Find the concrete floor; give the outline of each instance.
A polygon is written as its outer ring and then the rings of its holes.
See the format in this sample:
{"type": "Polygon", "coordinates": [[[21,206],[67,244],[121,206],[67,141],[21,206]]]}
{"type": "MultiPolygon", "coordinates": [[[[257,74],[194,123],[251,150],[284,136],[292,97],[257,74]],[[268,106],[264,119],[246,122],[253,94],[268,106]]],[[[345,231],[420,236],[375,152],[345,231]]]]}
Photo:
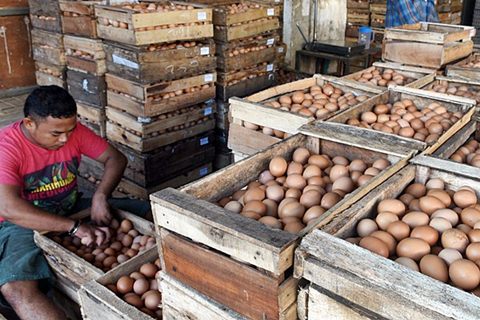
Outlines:
{"type": "Polygon", "coordinates": [[[0,99],[0,129],[22,118],[23,116],[23,108],[25,100],[28,96],[27,94],[18,96],[5,98],[0,99]]]}

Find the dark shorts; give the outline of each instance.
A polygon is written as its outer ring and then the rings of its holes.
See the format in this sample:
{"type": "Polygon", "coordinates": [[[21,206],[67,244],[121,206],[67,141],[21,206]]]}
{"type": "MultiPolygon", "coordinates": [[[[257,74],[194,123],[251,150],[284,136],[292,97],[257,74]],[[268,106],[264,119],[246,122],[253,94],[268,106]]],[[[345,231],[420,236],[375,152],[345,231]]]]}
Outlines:
{"type": "MultiPolygon", "coordinates": [[[[13,224],[6,221],[0,224],[0,287],[8,282],[17,281],[39,280],[43,286],[53,275],[43,254],[41,249],[36,246],[33,239],[33,231],[13,224]]],[[[148,202],[128,199],[113,199],[109,200],[110,205],[115,208],[125,210],[144,218],[150,210],[150,206],[148,202]]],[[[91,199],[85,198],[80,198],[72,211],[72,214],[87,208],[91,206],[91,199]]],[[[6,305],[6,302],[0,294],[0,305],[6,305]]]]}

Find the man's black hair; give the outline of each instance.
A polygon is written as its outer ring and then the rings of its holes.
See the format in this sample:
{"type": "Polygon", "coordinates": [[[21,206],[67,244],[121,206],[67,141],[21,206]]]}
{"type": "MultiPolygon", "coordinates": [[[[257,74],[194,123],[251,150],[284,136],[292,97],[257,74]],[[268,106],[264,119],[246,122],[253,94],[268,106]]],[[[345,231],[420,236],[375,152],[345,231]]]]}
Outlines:
{"type": "Polygon", "coordinates": [[[35,119],[43,119],[49,116],[56,118],[69,118],[76,115],[77,109],[75,101],[71,95],[64,89],[55,85],[48,86],[41,86],[33,90],[31,94],[28,96],[24,105],[24,113],[25,117],[29,116],[35,119]]]}

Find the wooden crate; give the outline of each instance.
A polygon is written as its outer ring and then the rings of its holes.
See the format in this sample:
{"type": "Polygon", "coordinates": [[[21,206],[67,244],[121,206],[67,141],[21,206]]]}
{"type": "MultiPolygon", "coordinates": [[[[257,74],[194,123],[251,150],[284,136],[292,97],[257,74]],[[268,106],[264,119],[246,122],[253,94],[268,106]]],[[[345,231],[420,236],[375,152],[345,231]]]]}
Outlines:
{"type": "MultiPolygon", "coordinates": [[[[474,100],[416,89],[403,87],[392,87],[385,92],[337,115],[328,120],[339,126],[349,126],[345,124],[349,118],[357,118],[362,112],[371,111],[376,104],[385,103],[392,103],[404,99],[411,99],[418,109],[423,109],[433,102],[437,102],[441,105],[445,106],[448,111],[453,112],[461,112],[464,116],[450,127],[447,131],[442,134],[436,142],[429,146],[425,142],[411,138],[406,138],[394,134],[381,132],[381,134],[392,138],[395,144],[406,146],[416,150],[423,151],[428,154],[433,153],[437,149],[454,134],[469,122],[475,112],[475,102],[474,100]]],[[[371,129],[358,128],[362,132],[367,133],[375,130],[371,129]]]]}
{"type": "Polygon", "coordinates": [[[179,281],[165,273],[161,271],[161,277],[159,281],[162,289],[162,303],[163,319],[168,320],[177,320],[181,319],[202,320],[220,319],[225,320],[245,320],[246,318],[211,299],[207,296],[185,285],[179,281]]]}
{"type": "MultiPolygon", "coordinates": [[[[95,13],[96,19],[106,21],[111,20],[119,23],[123,23],[127,24],[127,29],[123,29],[112,25],[105,25],[97,22],[97,32],[99,37],[105,39],[127,44],[136,45],[143,45],[157,43],[199,39],[213,37],[212,10],[201,5],[191,4],[194,8],[190,10],[179,10],[167,12],[141,13],[119,6],[96,6],[95,13]]],[[[172,2],[176,4],[182,3],[172,2]]]]}
{"type": "MultiPolygon", "coordinates": [[[[382,72],[386,69],[390,69],[403,76],[412,80],[411,82],[404,84],[406,87],[419,88],[423,87],[429,79],[428,75],[436,73],[436,70],[424,68],[403,65],[396,63],[392,63],[374,62],[373,65],[375,69],[382,72]]],[[[341,77],[344,79],[358,82],[358,78],[360,78],[362,74],[365,70],[363,70],[341,77]]],[[[369,82],[365,82],[364,84],[382,90],[387,90],[387,87],[375,85],[369,82]]]]}
{"type": "Polygon", "coordinates": [[[107,135],[110,140],[129,146],[131,148],[140,152],[147,152],[155,149],[196,135],[212,129],[211,125],[215,123],[213,115],[216,110],[216,105],[212,102],[192,106],[160,117],[146,119],[133,116],[127,113],[111,107],[106,107],[106,116],[108,120],[107,129],[107,135]]]}
{"type": "Polygon", "coordinates": [[[33,56],[34,60],[41,63],[59,66],[66,66],[66,60],[62,34],[36,29],[31,30],[33,56]]]}
{"type": "Polygon", "coordinates": [[[66,66],[61,66],[51,65],[38,62],[35,62],[35,66],[36,72],[35,70],[36,81],[38,85],[56,85],[66,89],[67,88],[66,77],[66,66]]]}
{"type": "Polygon", "coordinates": [[[177,48],[151,51],[149,48],[157,49],[153,45],[149,47],[145,46],[140,47],[120,44],[111,42],[105,42],[105,49],[107,56],[107,65],[109,73],[122,77],[129,80],[147,84],[167,80],[173,80],[197,75],[215,71],[216,66],[215,47],[213,40],[201,40],[195,42],[195,46],[186,48],[179,42],[177,48]]]}
{"type": "Polygon", "coordinates": [[[275,62],[271,63],[263,62],[264,63],[257,64],[246,69],[233,71],[229,72],[218,72],[217,77],[217,84],[224,86],[231,86],[241,82],[247,80],[268,74],[270,72],[275,72],[278,68],[275,62]]]}
{"type": "Polygon", "coordinates": [[[279,17],[282,12],[282,7],[278,6],[268,6],[259,4],[256,8],[250,8],[244,12],[236,13],[231,13],[228,6],[218,6],[213,9],[213,22],[215,26],[214,38],[218,41],[227,43],[233,40],[246,38],[276,30],[281,28],[280,24],[279,17]]]}
{"type": "Polygon", "coordinates": [[[238,70],[247,69],[260,63],[266,62],[270,63],[275,61],[277,57],[278,51],[277,45],[280,41],[280,35],[276,33],[262,36],[262,39],[254,39],[240,40],[217,45],[217,68],[223,72],[237,71],[238,70]],[[263,48],[260,50],[251,50],[251,48],[263,48]],[[249,52],[241,52],[245,50],[249,52]]]}
{"type": "Polygon", "coordinates": [[[480,53],[474,53],[467,58],[459,62],[452,65],[447,66],[447,70],[446,72],[447,76],[453,77],[476,81],[474,80],[480,81],[480,68],[471,67],[465,66],[469,63],[475,61],[480,62],[480,53]]]}
{"type": "Polygon", "coordinates": [[[382,60],[391,61],[409,65],[415,65],[430,68],[434,68],[438,69],[451,62],[467,56],[471,54],[473,49],[473,43],[471,39],[475,34],[475,28],[466,26],[457,26],[434,23],[421,22],[417,24],[386,29],[384,38],[382,60]]]}
{"type": "Polygon", "coordinates": [[[94,6],[97,5],[107,4],[108,0],[88,1],[60,0],[59,4],[62,15],[62,27],[63,33],[86,37],[92,39],[97,39],[97,30],[96,21],[94,13],[94,6]]]}
{"type": "MultiPolygon", "coordinates": [[[[42,233],[35,231],[34,238],[36,245],[43,250],[45,256],[53,272],[56,276],[56,280],[59,286],[63,288],[63,292],[70,292],[69,298],[79,304],[78,293],[79,288],[89,281],[96,279],[105,273],[102,270],[73,253],[50,238],[53,233],[42,233]]],[[[122,218],[126,218],[132,221],[134,228],[138,230],[142,234],[151,236],[155,234],[154,225],[151,223],[130,213],[119,210],[115,210],[115,214],[122,218]]],[[[77,219],[88,219],[91,211],[87,209],[76,214],[70,217],[77,219]]],[[[145,251],[136,256],[142,258],[147,252],[145,251]]]]}
{"type": "Polygon", "coordinates": [[[407,163],[410,153],[399,155],[400,150],[393,145],[391,152],[383,152],[371,151],[375,145],[359,136],[349,136],[349,142],[333,142],[330,137],[334,136],[333,132],[320,133],[313,128],[306,128],[304,132],[272,146],[243,161],[225,168],[197,182],[188,185],[180,190],[166,189],[151,196],[155,222],[160,233],[162,249],[161,255],[162,270],[173,277],[203,294],[248,318],[257,319],[295,319],[296,282],[291,276],[293,252],[298,240],[324,219],[330,220],[366,194],[372,188],[382,182],[407,163]],[[309,148],[312,152],[327,154],[331,156],[341,155],[351,158],[361,158],[370,162],[381,157],[390,159],[392,165],[361,188],[358,188],[297,235],[269,228],[255,220],[249,219],[211,203],[235,192],[254,179],[269,165],[269,161],[275,156],[290,158],[293,151],[300,146],[309,148]],[[370,150],[361,147],[370,143],[370,150]]]}
{"type": "Polygon", "coordinates": [[[347,3],[347,8],[350,9],[366,9],[368,10],[370,6],[369,1],[370,0],[348,0],[347,3]]]}
{"type": "MultiPolygon", "coordinates": [[[[435,91],[434,88],[440,84],[445,85],[449,85],[459,88],[457,87],[463,86],[467,87],[469,92],[473,94],[478,94],[476,100],[473,96],[469,98],[477,101],[477,106],[480,102],[480,81],[469,80],[465,80],[457,78],[430,75],[431,81],[420,89],[431,91],[435,91]]],[[[456,93],[446,93],[448,94],[459,95],[456,93]]]]}
{"type": "Polygon", "coordinates": [[[120,298],[116,294],[106,287],[107,284],[114,284],[121,277],[132,273],[139,270],[142,265],[149,262],[154,262],[158,257],[158,250],[156,246],[149,249],[140,257],[135,257],[129,260],[120,266],[106,273],[100,277],[83,285],[78,294],[81,305],[83,319],[107,319],[111,320],[115,319],[122,320],[151,320],[155,318],[143,312],[120,298]]]}
{"type": "Polygon", "coordinates": [[[107,101],[110,106],[126,111],[134,116],[143,117],[157,116],[166,113],[173,112],[188,106],[203,102],[215,97],[215,89],[214,84],[216,77],[216,73],[209,73],[188,78],[152,84],[143,84],[127,80],[108,73],[106,74],[107,92],[107,101]],[[181,91],[185,92],[191,88],[195,87],[199,88],[206,85],[210,86],[201,90],[171,97],[163,99],[166,94],[181,91]]]}
{"type": "Polygon", "coordinates": [[[104,109],[99,107],[77,102],[77,116],[79,121],[84,125],[90,129],[103,138],[106,138],[106,118],[104,109]]]}
{"type": "Polygon", "coordinates": [[[174,177],[178,174],[197,168],[203,164],[212,162],[214,158],[215,153],[213,132],[207,132],[207,133],[187,139],[178,142],[153,151],[149,153],[140,153],[128,147],[118,144],[114,145],[127,157],[128,161],[127,167],[124,173],[124,177],[143,187],[151,187],[159,184],[174,177]]]}
{"type": "Polygon", "coordinates": [[[97,76],[90,74],[73,70],[67,69],[67,83],[69,92],[75,100],[84,103],[96,106],[101,108],[105,107],[106,103],[106,84],[104,76],[97,76]]]}
{"type": "Polygon", "coordinates": [[[244,97],[273,86],[276,84],[276,72],[270,72],[266,74],[252,79],[247,79],[231,85],[224,85],[216,84],[216,95],[219,100],[224,101],[228,101],[229,98],[234,97],[244,97]]]}
{"type": "Polygon", "coordinates": [[[106,72],[107,69],[105,57],[106,58],[102,42],[101,40],[91,39],[80,37],[64,35],[64,46],[66,54],[66,63],[68,68],[76,71],[85,72],[97,76],[103,76],[106,72]]]}
{"type": "Polygon", "coordinates": [[[36,28],[52,32],[61,33],[62,31],[59,2],[58,0],[28,0],[30,12],[30,20],[33,27],[36,28]]]}
{"type": "MultiPolygon", "coordinates": [[[[332,77],[318,76],[301,80],[267,89],[244,99],[236,98],[230,98],[230,116],[232,120],[229,131],[228,147],[234,151],[248,155],[253,154],[281,140],[281,139],[275,136],[270,136],[265,134],[261,131],[255,131],[242,126],[243,121],[249,122],[253,124],[274,129],[289,134],[296,134],[302,125],[315,121],[315,117],[309,117],[295,113],[281,110],[265,105],[265,103],[278,99],[279,96],[297,91],[303,91],[314,85],[318,85],[322,86],[329,83],[341,89],[346,92],[351,92],[357,95],[363,95],[372,96],[381,92],[381,91],[354,83],[345,83],[338,79],[332,77]]],[[[320,120],[325,120],[343,111],[343,109],[328,115],[320,120]]]]}
{"type": "Polygon", "coordinates": [[[347,22],[353,24],[369,25],[370,19],[370,12],[368,8],[364,9],[365,8],[347,8],[347,22]]]}
{"type": "Polygon", "coordinates": [[[375,216],[377,203],[383,199],[398,197],[411,182],[425,183],[430,178],[441,178],[449,189],[454,190],[467,185],[478,191],[480,184],[477,176],[464,176],[451,172],[447,166],[439,169],[430,168],[427,163],[408,166],[386,181],[357,203],[343,213],[333,222],[324,226],[305,237],[295,254],[295,276],[309,281],[314,284],[315,294],[308,305],[309,316],[326,316],[330,311],[338,315],[338,319],[456,319],[477,319],[480,311],[479,297],[436,280],[343,240],[355,233],[356,225],[361,219],[375,216]]]}

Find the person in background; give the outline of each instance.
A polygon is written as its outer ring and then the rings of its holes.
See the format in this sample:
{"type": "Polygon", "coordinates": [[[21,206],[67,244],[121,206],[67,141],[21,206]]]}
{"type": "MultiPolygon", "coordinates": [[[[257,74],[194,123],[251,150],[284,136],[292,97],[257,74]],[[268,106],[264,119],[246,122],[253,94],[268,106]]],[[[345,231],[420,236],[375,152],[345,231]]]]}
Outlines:
{"type": "MultiPolygon", "coordinates": [[[[52,275],[51,271],[41,249],[36,246],[33,239],[33,230],[67,233],[81,239],[81,243],[87,245],[100,245],[109,241],[110,233],[107,227],[112,218],[109,199],[121,178],[127,163],[125,156],[83,125],[77,122],[77,110],[75,101],[67,91],[57,86],[42,86],[35,89],[28,97],[24,106],[25,117],[0,131],[0,306],[12,308],[21,319],[65,319],[63,312],[44,294],[43,289],[52,275]],[[97,187],[92,199],[81,199],[77,186],[78,167],[83,154],[104,164],[104,172],[101,182],[97,187]],[[79,222],[68,216],[87,207],[91,207],[91,219],[96,225],[79,222]]],[[[136,213],[142,215],[149,211],[140,212],[142,205],[140,204],[136,213]]]]}
{"type": "Polygon", "coordinates": [[[387,7],[385,25],[386,28],[409,24],[414,24],[420,22],[438,22],[439,20],[436,10],[434,0],[387,0],[387,7]]]}

